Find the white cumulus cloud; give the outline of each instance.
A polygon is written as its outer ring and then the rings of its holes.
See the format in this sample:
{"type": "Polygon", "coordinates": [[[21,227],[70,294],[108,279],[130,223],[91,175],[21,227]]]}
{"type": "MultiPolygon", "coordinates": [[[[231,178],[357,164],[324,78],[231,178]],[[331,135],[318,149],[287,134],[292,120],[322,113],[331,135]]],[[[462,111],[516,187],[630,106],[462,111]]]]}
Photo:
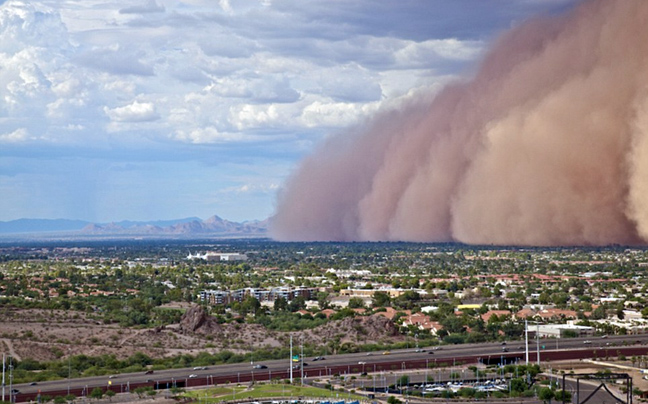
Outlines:
{"type": "Polygon", "coordinates": [[[104,107],[104,112],[109,116],[111,120],[121,122],[143,122],[156,120],[160,118],[159,114],[155,110],[155,106],[151,103],[134,101],[132,104],[111,109],[107,107],[104,107]]]}
{"type": "Polygon", "coordinates": [[[12,132],[4,134],[0,134],[0,143],[13,143],[22,142],[31,138],[28,132],[25,128],[19,128],[12,132]]]}

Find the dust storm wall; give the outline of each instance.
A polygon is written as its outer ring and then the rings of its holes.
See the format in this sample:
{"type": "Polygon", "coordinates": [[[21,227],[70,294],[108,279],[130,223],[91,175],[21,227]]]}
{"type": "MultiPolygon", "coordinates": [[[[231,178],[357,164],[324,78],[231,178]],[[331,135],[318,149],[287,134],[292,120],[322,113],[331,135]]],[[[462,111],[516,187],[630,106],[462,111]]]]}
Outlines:
{"type": "Polygon", "coordinates": [[[648,2],[641,0],[608,1],[587,1],[566,15],[531,20],[501,36],[491,48],[472,78],[449,85],[434,97],[421,96],[409,100],[398,108],[381,112],[365,125],[330,138],[302,162],[281,191],[270,231],[277,240],[364,240],[457,241],[474,244],[559,245],[645,244],[648,239],[648,2]]]}

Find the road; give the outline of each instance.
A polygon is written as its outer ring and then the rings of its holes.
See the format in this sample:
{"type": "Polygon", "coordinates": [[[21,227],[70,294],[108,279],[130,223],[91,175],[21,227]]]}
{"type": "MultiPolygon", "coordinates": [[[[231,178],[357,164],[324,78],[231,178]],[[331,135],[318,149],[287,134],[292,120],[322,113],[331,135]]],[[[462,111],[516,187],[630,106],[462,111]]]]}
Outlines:
{"type": "MultiPolygon", "coordinates": [[[[184,387],[274,379],[286,379],[290,377],[289,359],[261,362],[265,369],[254,369],[250,363],[244,363],[209,366],[205,369],[186,368],[182,369],[157,370],[151,374],[137,373],[93,377],[78,379],[42,382],[35,385],[14,385],[20,392],[16,397],[17,401],[27,401],[34,398],[39,394],[56,395],[65,394],[69,391],[77,396],[88,395],[93,388],[111,389],[117,392],[131,391],[139,386],[149,386],[159,389],[175,386],[184,387]]],[[[526,357],[523,341],[510,341],[505,344],[499,343],[444,345],[438,350],[425,346],[425,352],[418,352],[414,349],[399,350],[383,352],[359,353],[327,356],[324,360],[314,362],[312,358],[305,358],[304,375],[309,378],[330,375],[429,368],[441,365],[458,365],[481,362],[487,364],[504,363],[525,363],[526,357]]],[[[559,340],[541,340],[538,344],[541,360],[575,359],[614,356],[619,352],[629,355],[648,355],[648,335],[612,336],[605,338],[579,338],[559,340]]],[[[536,361],[536,341],[529,342],[529,359],[532,364],[536,361]]],[[[301,377],[301,369],[293,372],[294,379],[301,377]]]]}

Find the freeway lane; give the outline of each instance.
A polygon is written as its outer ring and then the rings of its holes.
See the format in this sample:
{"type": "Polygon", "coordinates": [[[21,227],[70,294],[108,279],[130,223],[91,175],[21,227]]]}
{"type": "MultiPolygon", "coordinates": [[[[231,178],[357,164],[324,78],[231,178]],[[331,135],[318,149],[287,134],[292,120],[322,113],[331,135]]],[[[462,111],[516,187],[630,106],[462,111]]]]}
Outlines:
{"type": "MultiPolygon", "coordinates": [[[[65,395],[69,391],[78,396],[87,395],[94,387],[109,388],[117,392],[128,391],[141,386],[149,386],[161,389],[174,386],[183,387],[228,383],[248,382],[253,380],[284,379],[289,377],[289,359],[258,362],[267,367],[263,369],[254,369],[250,363],[245,363],[209,366],[205,369],[195,369],[191,368],[160,370],[151,374],[137,373],[115,375],[111,378],[104,376],[77,379],[42,382],[34,386],[23,384],[13,386],[21,392],[16,397],[16,401],[27,401],[36,397],[39,392],[44,395],[65,395]]],[[[518,361],[522,364],[525,360],[524,341],[509,341],[504,345],[497,343],[453,345],[444,345],[438,351],[426,346],[425,352],[415,352],[415,349],[397,350],[385,354],[381,352],[361,353],[328,356],[323,361],[313,361],[311,357],[305,359],[304,375],[310,378],[340,374],[402,370],[447,365],[457,365],[481,361],[487,363],[499,363],[502,359],[509,363],[518,361]]],[[[579,338],[560,340],[540,340],[538,345],[545,347],[539,352],[542,360],[574,359],[611,356],[616,356],[618,351],[627,355],[648,355],[648,334],[635,336],[612,336],[605,338],[579,338]]],[[[529,341],[529,359],[533,364],[536,360],[536,341],[529,341]]],[[[301,370],[294,370],[293,377],[298,378],[301,374],[301,370]]]]}

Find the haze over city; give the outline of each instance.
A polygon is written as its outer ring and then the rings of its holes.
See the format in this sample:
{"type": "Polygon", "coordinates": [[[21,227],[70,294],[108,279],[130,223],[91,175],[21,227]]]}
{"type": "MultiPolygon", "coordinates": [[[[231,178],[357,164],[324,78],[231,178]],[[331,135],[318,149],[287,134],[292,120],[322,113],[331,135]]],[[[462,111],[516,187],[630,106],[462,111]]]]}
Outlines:
{"type": "Polygon", "coordinates": [[[386,2],[248,1],[53,1],[7,1],[0,3],[0,115],[0,221],[28,218],[66,218],[101,222],[219,216],[236,221],[267,218],[275,212],[276,194],[292,171],[329,135],[347,133],[382,109],[396,107],[424,95],[429,98],[454,79],[474,77],[479,61],[500,34],[534,16],[562,15],[573,8],[575,1],[390,1],[386,2]]]}

